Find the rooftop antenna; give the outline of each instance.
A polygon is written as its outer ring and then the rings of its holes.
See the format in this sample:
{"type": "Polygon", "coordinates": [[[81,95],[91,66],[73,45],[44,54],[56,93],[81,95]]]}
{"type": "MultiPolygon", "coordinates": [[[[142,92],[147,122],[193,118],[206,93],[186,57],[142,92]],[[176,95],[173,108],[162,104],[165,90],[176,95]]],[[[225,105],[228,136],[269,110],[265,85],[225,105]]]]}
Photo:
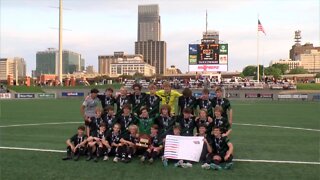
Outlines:
{"type": "Polygon", "coordinates": [[[295,32],[295,37],[294,37],[296,45],[300,45],[301,39],[302,39],[301,36],[301,32],[302,31],[298,30],[296,31],[295,32]]]}

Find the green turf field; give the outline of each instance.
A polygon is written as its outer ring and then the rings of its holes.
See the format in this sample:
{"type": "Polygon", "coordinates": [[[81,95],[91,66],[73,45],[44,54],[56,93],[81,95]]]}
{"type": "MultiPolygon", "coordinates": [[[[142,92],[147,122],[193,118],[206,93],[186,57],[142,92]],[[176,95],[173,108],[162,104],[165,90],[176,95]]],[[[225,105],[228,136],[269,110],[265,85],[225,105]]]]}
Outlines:
{"type": "MultiPolygon", "coordinates": [[[[165,169],[159,161],[152,165],[141,165],[137,159],[128,164],[120,163],[116,164],[110,161],[95,163],[91,161],[87,163],[83,158],[78,162],[60,160],[66,154],[58,152],[46,152],[0,149],[0,179],[130,179],[201,179],[284,179],[320,179],[320,106],[320,102],[284,101],[232,101],[234,113],[234,123],[231,139],[235,147],[235,158],[239,160],[249,159],[256,160],[296,161],[301,162],[314,162],[318,164],[301,164],[258,162],[242,162],[236,161],[232,170],[218,171],[204,170],[197,164],[191,169],[175,168],[171,165],[165,169]],[[254,126],[258,124],[276,126],[281,126],[281,128],[254,126]],[[283,126],[309,129],[310,130],[282,128],[283,126]]],[[[0,147],[16,147],[61,150],[65,149],[65,140],[75,133],[77,126],[81,123],[7,127],[3,126],[22,124],[81,122],[79,110],[81,99],[74,99],[70,100],[0,100],[0,147]]]]}

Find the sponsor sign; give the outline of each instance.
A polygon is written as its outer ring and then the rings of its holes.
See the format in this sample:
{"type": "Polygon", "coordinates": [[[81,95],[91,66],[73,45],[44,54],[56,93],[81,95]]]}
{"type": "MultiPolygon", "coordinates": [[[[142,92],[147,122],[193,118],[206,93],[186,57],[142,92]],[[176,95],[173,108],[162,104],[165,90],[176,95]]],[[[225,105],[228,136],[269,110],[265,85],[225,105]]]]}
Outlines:
{"type": "Polygon", "coordinates": [[[203,138],[205,137],[189,136],[190,137],[184,136],[179,136],[167,135],[166,137],[166,141],[164,151],[164,157],[168,159],[191,160],[189,161],[192,161],[199,162],[201,154],[203,147],[203,138]]]}
{"type": "Polygon", "coordinates": [[[26,99],[35,98],[35,94],[27,93],[18,93],[20,94],[15,94],[15,98],[21,98],[26,99]]]}
{"type": "Polygon", "coordinates": [[[227,65],[220,65],[216,64],[218,65],[189,65],[189,71],[201,71],[214,72],[223,71],[227,71],[228,67],[227,65]]]}
{"type": "Polygon", "coordinates": [[[11,94],[9,93],[0,93],[0,99],[10,99],[11,98],[11,94]]]}
{"type": "Polygon", "coordinates": [[[43,94],[38,94],[38,98],[43,99],[55,98],[55,94],[53,93],[41,93],[43,94]]]}
{"type": "Polygon", "coordinates": [[[228,64],[228,55],[219,55],[219,63],[222,64],[228,64]]]}
{"type": "Polygon", "coordinates": [[[219,44],[219,54],[228,54],[228,44],[219,44]]]}
{"type": "Polygon", "coordinates": [[[67,97],[83,97],[84,95],[84,93],[82,92],[62,92],[62,96],[67,97]]]}

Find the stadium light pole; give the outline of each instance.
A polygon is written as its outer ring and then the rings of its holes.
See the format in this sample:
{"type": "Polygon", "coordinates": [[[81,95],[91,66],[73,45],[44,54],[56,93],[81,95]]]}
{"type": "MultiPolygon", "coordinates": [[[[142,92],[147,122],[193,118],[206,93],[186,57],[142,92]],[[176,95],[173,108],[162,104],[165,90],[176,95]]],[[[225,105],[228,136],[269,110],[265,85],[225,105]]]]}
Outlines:
{"type": "Polygon", "coordinates": [[[62,44],[62,19],[63,21],[62,16],[63,18],[62,13],[62,0],[59,0],[59,55],[58,72],[58,76],[60,83],[61,87],[63,85],[62,80],[62,47],[63,49],[62,44]]]}

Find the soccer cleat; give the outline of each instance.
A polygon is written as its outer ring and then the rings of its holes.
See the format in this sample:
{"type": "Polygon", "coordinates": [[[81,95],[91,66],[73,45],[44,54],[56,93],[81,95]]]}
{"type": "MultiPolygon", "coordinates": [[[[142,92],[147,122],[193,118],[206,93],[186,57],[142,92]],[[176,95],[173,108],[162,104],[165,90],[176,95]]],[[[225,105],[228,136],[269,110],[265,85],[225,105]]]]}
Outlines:
{"type": "Polygon", "coordinates": [[[217,170],[221,170],[222,168],[222,167],[213,163],[210,164],[211,169],[217,170]]]}
{"type": "Polygon", "coordinates": [[[88,159],[87,157],[86,161],[90,161],[92,158],[92,156],[88,156],[88,159]]]}
{"type": "Polygon", "coordinates": [[[179,167],[183,164],[183,160],[179,160],[178,162],[174,164],[174,167],[179,167]]]}
{"type": "Polygon", "coordinates": [[[61,159],[63,160],[68,160],[72,159],[72,158],[68,156],[69,157],[65,157],[61,159]]]}
{"type": "Polygon", "coordinates": [[[122,162],[126,163],[129,163],[131,160],[131,158],[124,158],[126,159],[122,162]]]}
{"type": "Polygon", "coordinates": [[[232,168],[233,164],[233,162],[229,162],[231,163],[226,163],[224,167],[224,169],[226,169],[227,170],[232,168]]]}
{"type": "Polygon", "coordinates": [[[188,162],[186,163],[182,163],[181,166],[183,168],[192,168],[192,164],[188,162]]]}
{"type": "Polygon", "coordinates": [[[164,158],[162,162],[163,162],[164,167],[167,167],[168,165],[168,160],[164,158]]]}
{"type": "Polygon", "coordinates": [[[201,168],[208,170],[210,169],[210,165],[207,163],[203,163],[205,164],[201,165],[201,168]]]}
{"type": "Polygon", "coordinates": [[[103,161],[107,161],[109,159],[107,155],[105,155],[103,159],[103,161]]]}
{"type": "Polygon", "coordinates": [[[80,157],[80,153],[79,153],[74,157],[74,161],[78,161],[80,157]]]}
{"type": "Polygon", "coordinates": [[[98,162],[98,157],[95,157],[94,160],[94,162],[98,162]]]}
{"type": "Polygon", "coordinates": [[[140,159],[141,162],[143,163],[145,160],[145,156],[142,156],[140,159]]]}
{"type": "Polygon", "coordinates": [[[154,161],[154,159],[152,158],[151,159],[150,157],[149,162],[151,165],[154,161]]]}
{"type": "Polygon", "coordinates": [[[113,162],[117,163],[119,160],[118,156],[117,158],[116,156],[113,160],[113,162]]]}

